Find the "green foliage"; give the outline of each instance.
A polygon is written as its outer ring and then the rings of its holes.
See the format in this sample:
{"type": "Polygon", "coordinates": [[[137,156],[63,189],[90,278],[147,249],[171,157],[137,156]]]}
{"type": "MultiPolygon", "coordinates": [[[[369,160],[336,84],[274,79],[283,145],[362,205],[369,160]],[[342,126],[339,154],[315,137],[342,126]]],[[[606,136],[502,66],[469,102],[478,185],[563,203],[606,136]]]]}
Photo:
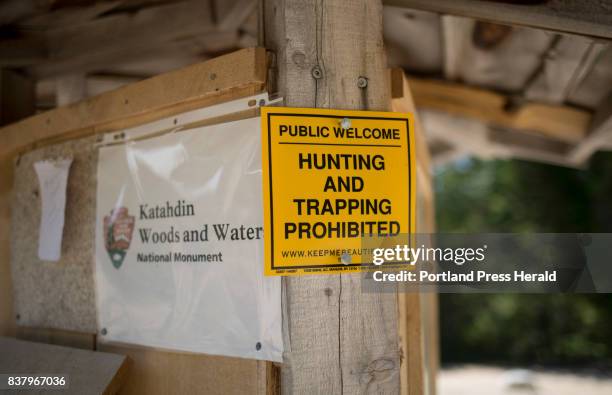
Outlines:
{"type": "MultiPolygon", "coordinates": [[[[484,233],[489,232],[612,232],[612,154],[599,154],[592,160],[589,169],[583,171],[520,161],[491,161],[465,160],[440,170],[435,179],[438,232],[484,233]]],[[[442,294],[440,300],[442,362],[481,362],[612,365],[612,295],[517,295],[513,294],[481,295],[464,295],[442,294]]]]}

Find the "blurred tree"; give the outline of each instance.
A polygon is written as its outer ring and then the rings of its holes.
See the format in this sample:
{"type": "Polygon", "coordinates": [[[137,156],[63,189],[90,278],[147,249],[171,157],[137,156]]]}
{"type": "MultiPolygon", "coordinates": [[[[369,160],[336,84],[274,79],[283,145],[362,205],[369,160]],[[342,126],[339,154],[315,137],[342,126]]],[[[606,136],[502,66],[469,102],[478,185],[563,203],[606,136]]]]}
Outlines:
{"type": "MultiPolygon", "coordinates": [[[[438,170],[435,179],[438,231],[474,233],[499,232],[612,232],[612,153],[598,153],[592,160],[588,170],[578,170],[521,161],[485,161],[465,159],[438,170]]],[[[612,295],[603,294],[585,295],[519,295],[515,294],[477,295],[442,294],[440,300],[442,362],[479,362],[549,364],[580,364],[612,366],[612,295]]]]}

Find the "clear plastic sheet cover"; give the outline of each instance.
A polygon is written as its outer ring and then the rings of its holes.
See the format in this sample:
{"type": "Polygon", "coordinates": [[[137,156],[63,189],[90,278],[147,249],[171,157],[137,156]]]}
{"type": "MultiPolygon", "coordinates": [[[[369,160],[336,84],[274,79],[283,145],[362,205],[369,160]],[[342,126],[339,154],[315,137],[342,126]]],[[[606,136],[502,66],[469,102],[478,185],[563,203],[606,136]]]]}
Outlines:
{"type": "Polygon", "coordinates": [[[96,283],[100,340],[136,344],[166,349],[278,361],[282,361],[282,352],[280,278],[263,276],[263,253],[260,118],[250,119],[198,128],[118,145],[100,148],[98,170],[96,245],[96,283]]]}

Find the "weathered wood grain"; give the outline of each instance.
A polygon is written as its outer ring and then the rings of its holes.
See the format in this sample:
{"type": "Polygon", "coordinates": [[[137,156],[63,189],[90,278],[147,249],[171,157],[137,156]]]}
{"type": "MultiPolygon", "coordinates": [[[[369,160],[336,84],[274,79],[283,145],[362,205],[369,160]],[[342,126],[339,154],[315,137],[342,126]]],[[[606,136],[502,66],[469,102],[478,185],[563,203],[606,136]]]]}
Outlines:
{"type": "MultiPolygon", "coordinates": [[[[401,352],[400,368],[401,382],[400,394],[408,395],[435,394],[435,388],[431,383],[435,382],[436,369],[427,369],[426,361],[438,361],[434,350],[430,350],[424,341],[427,332],[437,332],[437,328],[423,322],[423,318],[426,313],[423,308],[423,301],[429,297],[425,294],[402,292],[401,287],[398,293],[398,329],[401,352]]],[[[390,70],[392,106],[392,111],[412,113],[414,117],[414,128],[416,148],[416,192],[417,196],[416,203],[417,208],[416,233],[434,233],[434,212],[430,156],[427,143],[410,89],[408,79],[400,68],[390,70]]],[[[438,308],[435,304],[428,308],[438,308]]]]}
{"type": "Polygon", "coordinates": [[[590,157],[594,153],[599,149],[612,147],[612,93],[601,104],[599,108],[594,115],[592,124],[590,126],[589,134],[574,148],[570,154],[570,160],[577,165],[583,165],[590,157]]]}
{"type": "Polygon", "coordinates": [[[278,380],[273,377],[273,364],[269,362],[244,359],[179,352],[174,352],[136,346],[100,343],[98,348],[105,352],[127,355],[133,362],[127,379],[120,392],[122,395],[141,394],[239,394],[274,395],[274,389],[278,380]]]}
{"type": "MultiPolygon", "coordinates": [[[[286,351],[282,368],[282,391],[287,394],[398,393],[400,385],[399,368],[399,349],[397,331],[397,296],[393,294],[362,294],[359,274],[335,275],[284,278],[286,315],[286,351]]],[[[382,37],[382,6],[379,1],[365,0],[349,2],[336,0],[328,1],[267,0],[264,4],[266,46],[273,50],[275,57],[276,86],[288,106],[351,109],[388,110],[390,105],[389,86],[382,37]],[[368,78],[367,88],[361,89],[356,85],[359,77],[368,78]]]]}

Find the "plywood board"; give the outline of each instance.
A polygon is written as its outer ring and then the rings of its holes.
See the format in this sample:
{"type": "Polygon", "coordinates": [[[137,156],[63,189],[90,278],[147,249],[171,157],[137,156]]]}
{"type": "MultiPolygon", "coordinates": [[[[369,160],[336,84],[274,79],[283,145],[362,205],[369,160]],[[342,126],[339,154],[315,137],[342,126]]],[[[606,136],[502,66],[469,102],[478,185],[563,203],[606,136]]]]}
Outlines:
{"type": "Polygon", "coordinates": [[[269,362],[227,357],[165,351],[135,346],[119,345],[100,343],[98,348],[103,351],[127,355],[133,361],[128,379],[120,391],[121,395],[142,394],[189,394],[202,393],[211,395],[220,394],[273,394],[278,378],[274,379],[268,376],[274,373],[274,365],[269,362]]]}
{"type": "MultiPolygon", "coordinates": [[[[13,185],[13,169],[23,166],[29,155],[58,154],[71,146],[80,152],[79,141],[70,139],[86,137],[100,133],[134,126],[198,108],[260,93],[266,84],[267,70],[266,50],[261,47],[243,50],[131,85],[70,106],[60,108],[29,118],[0,130],[3,136],[3,143],[0,147],[0,175],[0,198],[0,272],[2,279],[9,278],[9,242],[24,244],[16,253],[35,261],[36,246],[15,240],[19,237],[9,230],[11,222],[27,221],[20,234],[34,240],[38,238],[38,222],[33,219],[37,216],[28,211],[28,205],[40,212],[40,201],[36,201],[28,187],[37,184],[32,168],[28,179],[24,180],[23,196],[29,203],[19,204],[21,211],[9,209],[9,205],[17,199],[12,192],[19,188],[13,185]],[[16,168],[13,160],[16,154],[26,152],[16,168]],[[28,152],[39,147],[48,147],[41,150],[28,152]],[[8,221],[12,210],[13,221],[8,221]],[[57,146],[49,145],[66,142],[57,146]]],[[[126,386],[122,387],[120,393],[154,394],[173,393],[183,390],[193,393],[240,393],[279,394],[279,368],[268,362],[194,354],[175,353],[166,351],[104,344],[99,349],[128,354],[136,361],[128,376],[126,386]]],[[[67,213],[63,247],[64,259],[75,264],[72,255],[93,256],[93,230],[95,199],[88,203],[82,199],[89,199],[79,191],[73,196],[74,187],[72,180],[77,172],[88,173],[87,167],[75,156],[68,187],[67,213]],[[88,216],[91,220],[80,223],[76,219],[88,216]],[[72,230],[81,234],[69,234],[72,230]]],[[[19,337],[45,342],[71,344],[75,343],[86,348],[95,343],[95,336],[90,331],[68,332],[20,326],[16,332],[19,337]]],[[[37,320],[40,325],[66,327],[42,307],[32,316],[5,307],[4,302],[1,306],[0,325],[1,333],[15,333],[13,318],[19,316],[18,325],[37,320]]],[[[58,296],[60,286],[43,275],[46,285],[36,292],[37,303],[49,303],[41,299],[45,291],[58,296]]],[[[203,125],[253,116],[253,110],[205,121],[203,125]]],[[[7,305],[12,304],[11,288],[20,288],[13,283],[12,287],[1,286],[7,305]]],[[[83,288],[73,283],[68,290],[72,292],[93,292],[93,284],[83,288]]],[[[95,170],[87,180],[94,186],[89,190],[95,198],[95,170]]],[[[15,295],[18,300],[29,297],[22,289],[15,295]]],[[[59,308],[66,308],[67,299],[61,298],[59,308]]],[[[96,160],[92,157],[91,164],[95,167],[96,160]]],[[[87,327],[93,323],[87,319],[87,327]]],[[[87,274],[82,267],[81,274],[87,274]]],[[[58,265],[66,264],[63,260],[58,265]]]]}
{"type": "Polygon", "coordinates": [[[93,395],[117,393],[128,371],[128,360],[125,356],[103,352],[97,352],[18,340],[4,337],[0,337],[0,372],[20,374],[69,375],[69,385],[67,389],[57,390],[63,394],[93,395]]]}
{"type": "MultiPolygon", "coordinates": [[[[11,216],[14,160],[16,154],[27,152],[33,149],[76,138],[90,136],[99,133],[134,126],[198,108],[260,93],[265,86],[267,74],[266,50],[262,48],[250,48],[233,53],[133,84],[75,104],[45,112],[0,129],[3,142],[0,146],[0,229],[0,292],[0,334],[11,335],[15,334],[15,318],[20,313],[13,311],[12,281],[9,261],[11,216]]],[[[38,232],[35,227],[31,232],[38,232]]]]}
{"type": "Polygon", "coordinates": [[[97,150],[93,147],[94,139],[90,137],[47,147],[29,152],[15,161],[14,186],[12,205],[11,261],[15,314],[18,325],[31,327],[52,328],[94,333],[97,329],[93,273],[93,243],[95,212],[97,150]],[[38,259],[37,251],[41,213],[41,200],[39,184],[33,165],[38,160],[58,158],[64,156],[73,158],[68,180],[65,221],[61,257],[59,262],[45,262],[38,259]]]}

